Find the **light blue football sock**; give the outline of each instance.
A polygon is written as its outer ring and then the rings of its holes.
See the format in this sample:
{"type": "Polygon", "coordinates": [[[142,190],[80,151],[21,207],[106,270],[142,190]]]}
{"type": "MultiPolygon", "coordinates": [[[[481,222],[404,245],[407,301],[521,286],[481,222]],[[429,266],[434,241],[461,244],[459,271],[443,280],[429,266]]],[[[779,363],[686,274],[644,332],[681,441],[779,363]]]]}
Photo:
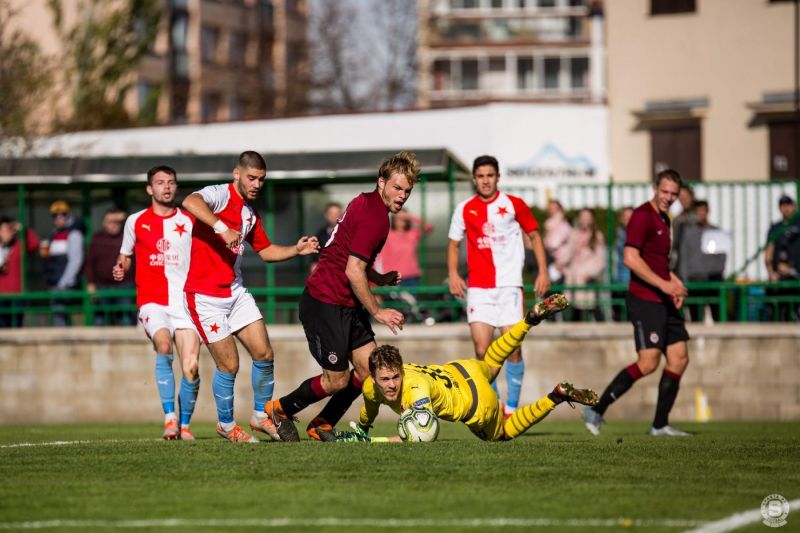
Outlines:
{"type": "Polygon", "coordinates": [[[163,409],[165,414],[175,413],[175,385],[172,364],[174,358],[172,354],[156,354],[155,369],[155,378],[163,409]]]}
{"type": "Polygon", "coordinates": [[[180,386],[179,395],[180,417],[180,422],[182,426],[188,426],[194,411],[200,385],[200,379],[193,381],[187,380],[185,376],[182,376],[180,386]]]}
{"type": "Polygon", "coordinates": [[[274,365],[273,361],[252,361],[251,377],[254,394],[254,411],[263,413],[266,402],[272,399],[274,387],[274,365]]]}
{"type": "Polygon", "coordinates": [[[521,362],[515,363],[507,360],[505,364],[506,377],[508,392],[507,405],[514,409],[518,407],[524,374],[525,368],[524,360],[519,361],[521,362]]]}
{"type": "Polygon", "coordinates": [[[236,374],[222,372],[216,369],[214,375],[212,385],[212,389],[215,399],[218,417],[218,420],[222,423],[233,423],[234,419],[233,413],[234,405],[234,386],[236,374]]]}

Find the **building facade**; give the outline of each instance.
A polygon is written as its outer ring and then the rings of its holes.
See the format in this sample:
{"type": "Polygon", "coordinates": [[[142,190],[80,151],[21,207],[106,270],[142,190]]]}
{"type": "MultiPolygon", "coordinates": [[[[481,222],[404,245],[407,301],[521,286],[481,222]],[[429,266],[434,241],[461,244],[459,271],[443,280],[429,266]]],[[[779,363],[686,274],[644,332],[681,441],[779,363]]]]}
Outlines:
{"type": "Polygon", "coordinates": [[[601,3],[584,0],[418,0],[418,61],[419,65],[418,102],[421,107],[445,107],[492,101],[549,102],[602,102],[604,98],[604,45],[601,3]]]}
{"type": "Polygon", "coordinates": [[[610,164],[614,181],[644,181],[665,167],[677,168],[688,180],[739,181],[798,178],[798,158],[797,113],[795,100],[797,63],[796,6],[792,1],[759,0],[604,0],[608,39],[608,93],[610,132],[610,164]]]}
{"type": "MultiPolygon", "coordinates": [[[[162,11],[157,36],[132,75],[124,106],[135,122],[160,124],[193,123],[236,120],[291,114],[306,108],[308,56],[305,34],[308,16],[308,0],[162,0],[162,11]]],[[[52,13],[45,0],[17,1],[15,24],[36,39],[47,56],[58,58],[64,52],[53,23],[52,13]]],[[[65,20],[69,25],[76,24],[93,12],[92,3],[79,0],[61,0],[65,20]]],[[[69,106],[63,95],[68,91],[61,91],[60,107],[69,106]]]]}

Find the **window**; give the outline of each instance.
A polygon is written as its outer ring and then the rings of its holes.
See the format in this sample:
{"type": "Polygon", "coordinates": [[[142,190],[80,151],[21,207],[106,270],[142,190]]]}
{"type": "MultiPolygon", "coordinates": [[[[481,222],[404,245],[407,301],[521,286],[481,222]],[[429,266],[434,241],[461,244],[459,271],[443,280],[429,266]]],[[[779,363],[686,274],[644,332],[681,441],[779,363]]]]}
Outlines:
{"type": "Polygon", "coordinates": [[[201,31],[201,57],[204,62],[215,62],[217,59],[217,51],[219,39],[219,31],[217,28],[207,27],[203,27],[201,31]]]}
{"type": "Polygon", "coordinates": [[[559,89],[559,77],[561,65],[561,60],[557,57],[546,57],[544,60],[544,85],[545,89],[559,89]]]}
{"type": "Polygon", "coordinates": [[[521,57],[517,59],[517,89],[532,89],[535,87],[534,68],[534,62],[532,57],[521,57]]]}
{"type": "Polygon", "coordinates": [[[769,154],[770,160],[769,167],[769,173],[770,179],[796,179],[798,171],[798,134],[800,129],[797,122],[790,121],[777,121],[769,123],[769,154]]]}
{"type": "Polygon", "coordinates": [[[461,90],[474,90],[478,89],[478,63],[477,59],[461,59],[461,90]]]}
{"type": "Polygon", "coordinates": [[[433,62],[433,89],[438,91],[449,90],[450,88],[450,74],[451,76],[450,60],[438,59],[433,62]]]}
{"type": "Polygon", "coordinates": [[[229,108],[228,119],[232,121],[239,120],[244,118],[244,112],[245,106],[243,101],[240,97],[232,96],[229,101],[229,108]]]}
{"type": "Polygon", "coordinates": [[[696,4],[695,0],[651,0],[651,15],[657,15],[683,13],[692,13],[696,11],[696,4]]]}
{"type": "Polygon", "coordinates": [[[584,88],[588,85],[587,80],[589,61],[587,57],[573,57],[570,62],[570,86],[575,89],[584,88]]]}
{"type": "Polygon", "coordinates": [[[232,66],[240,66],[245,64],[246,46],[246,42],[244,34],[235,31],[230,34],[229,39],[228,60],[228,64],[232,66]]]}
{"type": "Polygon", "coordinates": [[[538,6],[541,8],[549,9],[550,8],[554,8],[556,4],[556,0],[538,0],[538,6]]]}
{"type": "Polygon", "coordinates": [[[693,181],[702,179],[701,162],[701,130],[699,122],[695,122],[662,127],[651,130],[651,147],[653,176],[664,169],[672,168],[678,171],[684,179],[693,181]]]}
{"type": "Polygon", "coordinates": [[[217,93],[207,93],[202,96],[201,101],[201,120],[205,122],[217,120],[219,117],[219,110],[221,102],[221,96],[217,93]]]}
{"type": "Polygon", "coordinates": [[[172,82],[171,106],[170,117],[173,122],[185,122],[187,119],[187,111],[189,95],[189,83],[184,81],[172,82]]]}
{"type": "Polygon", "coordinates": [[[498,56],[488,58],[487,70],[483,74],[481,78],[481,89],[494,93],[503,92],[506,88],[506,62],[505,57],[498,56]]]}
{"type": "Polygon", "coordinates": [[[174,13],[171,25],[171,30],[170,34],[171,42],[171,46],[173,50],[184,51],[186,50],[187,35],[188,19],[188,15],[185,13],[174,13]]]}
{"type": "Polygon", "coordinates": [[[491,0],[491,8],[494,9],[502,9],[503,7],[503,0],[491,0]]]}

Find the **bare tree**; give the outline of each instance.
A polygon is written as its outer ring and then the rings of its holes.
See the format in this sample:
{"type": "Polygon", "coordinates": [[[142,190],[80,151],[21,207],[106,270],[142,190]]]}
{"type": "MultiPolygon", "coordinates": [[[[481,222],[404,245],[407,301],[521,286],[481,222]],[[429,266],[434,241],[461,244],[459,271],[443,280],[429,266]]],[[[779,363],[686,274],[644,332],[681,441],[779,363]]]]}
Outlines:
{"type": "Polygon", "coordinates": [[[311,19],[309,27],[311,74],[311,106],[318,111],[366,111],[408,108],[415,102],[416,32],[415,3],[404,0],[314,0],[311,4],[311,19]]]}
{"type": "Polygon", "coordinates": [[[71,94],[72,106],[68,116],[60,121],[60,127],[65,130],[101,129],[131,125],[134,121],[125,108],[125,99],[135,80],[134,74],[139,62],[154,41],[161,15],[162,6],[160,0],[127,0],[120,2],[110,2],[99,0],[81,0],[78,10],[83,16],[72,26],[68,28],[64,22],[62,0],[48,0],[64,50],[63,64],[67,75],[67,88],[71,94]]]}
{"type": "Polygon", "coordinates": [[[0,151],[5,152],[9,150],[19,151],[28,146],[32,136],[39,132],[40,125],[33,120],[34,110],[41,105],[51,84],[51,60],[44,56],[35,42],[18,30],[12,29],[12,21],[16,14],[7,0],[0,0],[0,151]]]}

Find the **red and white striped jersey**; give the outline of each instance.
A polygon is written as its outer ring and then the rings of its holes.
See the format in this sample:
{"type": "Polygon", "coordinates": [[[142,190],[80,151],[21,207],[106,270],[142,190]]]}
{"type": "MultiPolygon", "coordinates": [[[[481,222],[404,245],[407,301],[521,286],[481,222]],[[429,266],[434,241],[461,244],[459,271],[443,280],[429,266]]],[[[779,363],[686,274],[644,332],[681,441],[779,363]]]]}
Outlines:
{"type": "Polygon", "coordinates": [[[522,286],[522,270],[524,263],[524,250],[522,232],[529,233],[537,229],[538,224],[531,211],[522,199],[498,191],[494,199],[486,203],[477,194],[460,203],[453,213],[448,236],[450,240],[461,241],[466,233],[467,246],[468,286],[475,288],[515,287],[522,286]]]}
{"type": "Polygon", "coordinates": [[[151,207],[128,216],[125,225],[120,254],[127,256],[135,255],[136,271],[137,303],[138,307],[151,303],[183,309],[183,289],[189,268],[194,220],[193,216],[178,208],[170,216],[158,216],[151,207]]]}
{"type": "Polygon", "coordinates": [[[234,249],[228,249],[222,237],[214,232],[213,228],[199,221],[194,225],[192,237],[191,263],[184,291],[218,297],[230,297],[232,286],[242,286],[241,269],[241,259],[246,241],[257,252],[269,247],[271,243],[261,224],[261,218],[249,204],[235,191],[233,183],[207,186],[194,194],[200,195],[215,215],[230,228],[239,231],[242,236],[242,243],[234,249]]]}

